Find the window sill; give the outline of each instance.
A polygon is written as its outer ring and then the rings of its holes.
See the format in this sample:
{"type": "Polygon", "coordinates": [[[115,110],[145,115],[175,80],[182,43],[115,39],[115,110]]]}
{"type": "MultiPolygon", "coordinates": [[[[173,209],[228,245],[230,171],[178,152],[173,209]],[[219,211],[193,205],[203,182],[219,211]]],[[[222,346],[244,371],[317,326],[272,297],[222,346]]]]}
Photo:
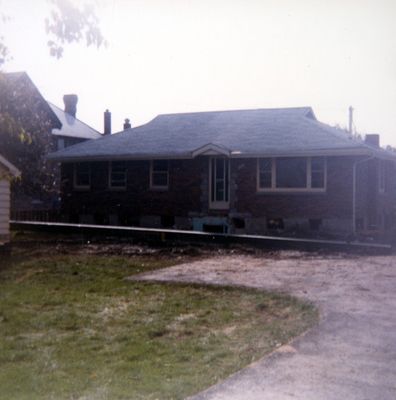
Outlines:
{"type": "Polygon", "coordinates": [[[229,209],[230,206],[228,202],[218,202],[216,203],[210,203],[209,205],[209,209],[212,210],[225,210],[229,209]]]}
{"type": "Polygon", "coordinates": [[[257,192],[259,194],[326,194],[327,190],[326,188],[320,189],[295,189],[289,188],[291,189],[284,188],[286,189],[282,189],[278,188],[280,189],[258,189],[257,192]]]}
{"type": "Polygon", "coordinates": [[[75,191],[90,191],[91,189],[91,187],[89,186],[74,186],[73,189],[75,191]]]}
{"type": "Polygon", "coordinates": [[[150,189],[152,191],[168,191],[169,189],[169,187],[167,186],[151,186],[150,189]]]}

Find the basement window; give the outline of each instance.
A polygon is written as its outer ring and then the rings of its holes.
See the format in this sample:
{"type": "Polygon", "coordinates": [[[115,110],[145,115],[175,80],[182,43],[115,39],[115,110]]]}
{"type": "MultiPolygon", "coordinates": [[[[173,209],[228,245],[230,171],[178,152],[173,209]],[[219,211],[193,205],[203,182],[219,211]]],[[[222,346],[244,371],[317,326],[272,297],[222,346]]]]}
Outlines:
{"type": "Polygon", "coordinates": [[[77,189],[90,189],[91,181],[91,168],[89,163],[78,163],[74,164],[74,188],[77,189]]]}
{"type": "Polygon", "coordinates": [[[264,158],[258,159],[257,168],[257,190],[270,192],[272,191],[283,192],[316,191],[325,191],[326,185],[326,159],[323,157],[280,157],[278,158],[264,158]]]}
{"type": "Polygon", "coordinates": [[[272,230],[284,230],[284,222],[282,218],[268,218],[267,221],[267,229],[272,230]]]}
{"type": "Polygon", "coordinates": [[[220,224],[203,224],[203,230],[204,232],[213,233],[219,233],[223,234],[227,233],[228,230],[226,225],[220,224]]]}
{"type": "Polygon", "coordinates": [[[161,227],[164,228],[173,228],[175,224],[175,217],[170,215],[165,215],[161,216],[161,227]]]}
{"type": "Polygon", "coordinates": [[[112,189],[125,189],[126,187],[127,180],[126,173],[126,162],[124,161],[114,161],[109,163],[109,187],[112,189]]]}
{"type": "Polygon", "coordinates": [[[168,160],[152,160],[150,168],[150,187],[153,189],[160,189],[167,190],[169,183],[169,164],[168,160]]]}
{"type": "Polygon", "coordinates": [[[235,217],[233,218],[232,219],[232,223],[236,229],[244,229],[245,227],[245,222],[244,218],[241,218],[235,217]]]}

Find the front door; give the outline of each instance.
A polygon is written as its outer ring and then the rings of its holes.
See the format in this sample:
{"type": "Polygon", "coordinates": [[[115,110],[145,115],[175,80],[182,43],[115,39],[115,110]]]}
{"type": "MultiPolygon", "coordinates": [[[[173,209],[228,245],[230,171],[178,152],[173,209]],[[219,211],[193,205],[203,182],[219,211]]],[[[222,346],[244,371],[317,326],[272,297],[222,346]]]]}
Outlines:
{"type": "Polygon", "coordinates": [[[230,174],[229,159],[224,157],[211,157],[209,160],[209,208],[214,209],[229,209],[229,178],[230,174]]]}

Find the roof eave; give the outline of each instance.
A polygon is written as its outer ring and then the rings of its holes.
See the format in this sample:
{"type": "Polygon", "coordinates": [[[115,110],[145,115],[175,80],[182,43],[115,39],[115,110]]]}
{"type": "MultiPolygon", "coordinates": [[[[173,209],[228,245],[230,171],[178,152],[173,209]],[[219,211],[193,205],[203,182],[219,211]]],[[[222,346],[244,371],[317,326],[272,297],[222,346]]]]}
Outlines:
{"type": "MultiPolygon", "coordinates": [[[[378,151],[376,152],[369,149],[359,147],[347,149],[346,148],[336,149],[299,150],[289,151],[276,150],[268,152],[246,153],[237,150],[232,151],[228,154],[220,154],[218,155],[234,158],[250,158],[273,157],[311,156],[359,156],[372,155],[379,158],[384,158],[385,155],[378,151]]],[[[199,155],[192,152],[173,154],[122,154],[112,155],[108,154],[96,155],[63,155],[55,153],[48,154],[47,158],[52,161],[68,163],[70,162],[93,161],[126,160],[139,160],[162,159],[191,159],[199,155]]],[[[396,162],[396,155],[389,155],[388,158],[396,162]]],[[[210,154],[201,154],[204,155],[212,155],[210,154]]]]}
{"type": "Polygon", "coordinates": [[[50,153],[46,158],[51,161],[67,163],[72,162],[93,161],[91,162],[99,161],[122,160],[137,160],[166,159],[192,159],[192,154],[188,153],[170,155],[162,154],[147,154],[129,155],[125,154],[115,155],[102,155],[70,156],[57,156],[56,153],[50,153]]]}
{"type": "Polygon", "coordinates": [[[94,137],[86,135],[78,135],[76,134],[59,131],[58,129],[53,129],[52,131],[52,135],[59,137],[71,138],[80,139],[90,140],[94,140],[98,139],[102,137],[103,136],[99,133],[94,137]]]}
{"type": "Polygon", "coordinates": [[[21,173],[18,168],[15,167],[15,166],[2,156],[0,154],[0,162],[3,166],[7,167],[6,168],[13,177],[18,177],[22,174],[21,173]]]}

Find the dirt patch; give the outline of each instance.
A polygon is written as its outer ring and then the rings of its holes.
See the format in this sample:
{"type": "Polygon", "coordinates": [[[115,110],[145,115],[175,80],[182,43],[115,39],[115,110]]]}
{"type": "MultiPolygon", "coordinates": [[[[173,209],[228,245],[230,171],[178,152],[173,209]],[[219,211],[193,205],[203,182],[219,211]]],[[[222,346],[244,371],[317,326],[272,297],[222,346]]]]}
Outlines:
{"type": "Polygon", "coordinates": [[[193,399],[295,399],[314,400],[346,398],[350,400],[373,399],[396,399],[396,343],[393,329],[396,323],[396,256],[357,256],[342,254],[316,254],[293,251],[282,251],[270,254],[218,256],[138,276],[140,280],[195,282],[217,285],[230,285],[254,287],[289,293],[314,302],[321,310],[320,324],[305,335],[286,346],[282,346],[273,354],[196,397],[193,399]]]}

